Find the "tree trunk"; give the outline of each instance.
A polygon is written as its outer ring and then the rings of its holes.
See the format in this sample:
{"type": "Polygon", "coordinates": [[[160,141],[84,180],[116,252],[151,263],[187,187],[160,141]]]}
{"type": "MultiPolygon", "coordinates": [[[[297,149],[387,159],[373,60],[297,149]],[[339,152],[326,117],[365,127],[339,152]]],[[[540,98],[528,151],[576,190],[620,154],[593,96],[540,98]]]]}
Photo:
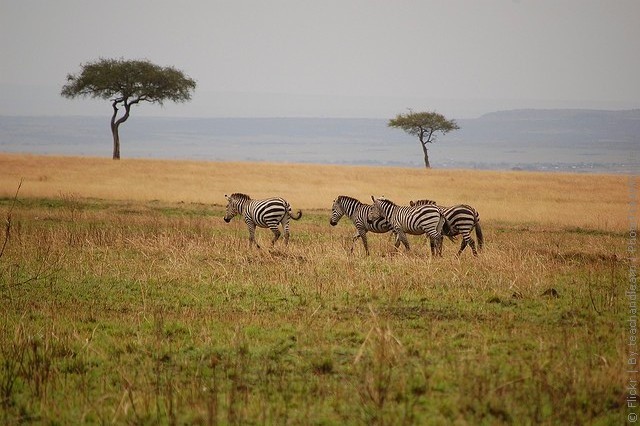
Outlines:
{"type": "Polygon", "coordinates": [[[131,105],[139,102],[139,99],[135,100],[132,102],[128,102],[127,99],[120,99],[114,101],[112,105],[114,111],[111,120],[111,129],[113,137],[113,160],[120,160],[120,150],[119,129],[119,125],[126,121],[129,117],[130,113],[131,105]],[[118,111],[117,103],[124,101],[125,113],[120,119],[116,120],[118,111]]]}
{"type": "Polygon", "coordinates": [[[425,166],[427,169],[431,168],[428,155],[427,143],[431,142],[431,137],[433,133],[433,129],[424,129],[420,128],[419,139],[423,150],[425,166]],[[427,136],[425,141],[425,135],[427,136]]]}
{"type": "Polygon", "coordinates": [[[117,105],[118,101],[114,101],[112,105],[114,111],[110,122],[113,139],[113,160],[120,160],[120,145],[118,128],[120,123],[116,123],[116,119],[118,110],[117,105]]]}
{"type": "Polygon", "coordinates": [[[119,160],[120,158],[120,145],[118,128],[119,126],[118,124],[112,123],[111,127],[113,138],[113,159],[115,160],[119,160]]]}
{"type": "Polygon", "coordinates": [[[422,150],[423,148],[425,166],[427,169],[431,168],[429,160],[428,151],[428,150],[425,143],[422,143],[422,150]]]}

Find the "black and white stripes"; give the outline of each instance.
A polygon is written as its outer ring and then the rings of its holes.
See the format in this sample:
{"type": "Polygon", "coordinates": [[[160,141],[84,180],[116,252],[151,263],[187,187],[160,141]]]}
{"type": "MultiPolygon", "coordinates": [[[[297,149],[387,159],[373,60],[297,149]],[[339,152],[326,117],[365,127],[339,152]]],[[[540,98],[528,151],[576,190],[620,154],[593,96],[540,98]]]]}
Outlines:
{"type": "MultiPolygon", "coordinates": [[[[478,254],[475,243],[471,235],[472,230],[475,229],[476,235],[478,242],[478,250],[482,250],[484,242],[479,214],[473,207],[465,204],[461,204],[448,207],[437,206],[440,208],[449,226],[448,230],[443,235],[452,238],[458,235],[462,235],[462,240],[458,255],[460,255],[468,244],[470,246],[474,255],[478,254]]],[[[410,201],[410,206],[429,205],[436,206],[436,201],[428,200],[410,201]]]]}
{"type": "Polygon", "coordinates": [[[407,206],[400,206],[385,198],[376,198],[372,196],[373,206],[369,213],[368,219],[372,222],[382,217],[389,222],[397,236],[398,240],[409,250],[409,245],[406,234],[415,235],[427,234],[430,239],[432,255],[441,254],[442,234],[447,223],[441,211],[437,206],[431,205],[407,206]]]}
{"type": "Polygon", "coordinates": [[[252,200],[247,194],[235,193],[230,196],[225,195],[228,202],[224,218],[225,222],[229,222],[236,215],[242,215],[249,231],[249,246],[254,242],[259,249],[259,245],[255,241],[255,227],[270,228],[274,235],[272,246],[278,240],[281,234],[278,226],[282,224],[284,232],[284,241],[287,245],[289,238],[289,218],[296,220],[301,219],[302,213],[299,209],[297,216],[293,216],[291,212],[291,208],[288,202],[282,198],[276,197],[259,200],[252,200]]]}
{"type": "Polygon", "coordinates": [[[365,204],[354,198],[340,194],[334,201],[330,221],[331,226],[336,226],[343,215],[348,216],[351,220],[356,228],[357,232],[353,239],[351,250],[353,252],[355,241],[359,238],[362,240],[366,254],[369,255],[366,232],[383,233],[389,232],[392,228],[390,224],[385,219],[381,217],[370,222],[368,220],[369,213],[372,208],[370,204],[365,204]]]}
{"type": "MultiPolygon", "coordinates": [[[[341,195],[334,200],[329,223],[335,227],[343,216],[349,217],[357,230],[352,240],[351,252],[353,252],[357,238],[361,239],[367,256],[369,253],[367,232],[380,233],[392,232],[395,236],[395,245],[397,249],[402,242],[406,250],[410,249],[407,235],[419,235],[424,234],[429,238],[432,256],[442,255],[443,235],[454,241],[456,236],[461,235],[462,239],[458,257],[469,244],[475,256],[483,248],[484,240],[478,212],[471,206],[464,204],[447,207],[440,206],[434,201],[424,199],[410,202],[409,206],[401,206],[384,197],[376,198],[372,196],[373,205],[366,204],[351,196],[341,195]],[[478,246],[470,234],[475,229],[478,246]]],[[[272,246],[283,235],[279,228],[282,224],[285,245],[289,240],[289,219],[299,220],[303,215],[300,210],[294,215],[289,204],[285,199],[277,197],[255,200],[243,193],[235,193],[229,196],[225,195],[227,203],[224,219],[228,223],[236,215],[241,215],[249,231],[249,245],[259,246],[255,239],[255,227],[268,228],[273,232],[272,246]]]]}

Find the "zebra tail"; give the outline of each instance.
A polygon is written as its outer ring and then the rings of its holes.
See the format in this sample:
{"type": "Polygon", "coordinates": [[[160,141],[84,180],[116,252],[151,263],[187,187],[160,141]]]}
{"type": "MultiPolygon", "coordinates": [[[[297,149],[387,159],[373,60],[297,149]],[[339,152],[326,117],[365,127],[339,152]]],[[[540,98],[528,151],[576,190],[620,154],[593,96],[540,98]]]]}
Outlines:
{"type": "Polygon", "coordinates": [[[300,210],[297,211],[297,217],[292,214],[291,210],[289,210],[289,216],[294,220],[299,220],[302,216],[302,211],[300,210]]]}
{"type": "Polygon", "coordinates": [[[475,225],[475,231],[478,243],[478,250],[482,250],[484,243],[483,235],[480,223],[478,220],[475,225]]]}

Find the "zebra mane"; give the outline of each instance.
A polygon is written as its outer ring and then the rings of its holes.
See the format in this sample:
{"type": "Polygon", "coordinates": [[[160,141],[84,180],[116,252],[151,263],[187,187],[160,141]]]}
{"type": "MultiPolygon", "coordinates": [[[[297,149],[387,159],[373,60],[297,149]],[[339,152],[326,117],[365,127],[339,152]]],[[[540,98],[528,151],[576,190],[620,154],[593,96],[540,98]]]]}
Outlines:
{"type": "Polygon", "coordinates": [[[354,201],[358,203],[362,204],[359,200],[353,197],[348,196],[344,195],[339,195],[336,200],[337,201],[343,201],[341,200],[348,201],[354,201]]]}
{"type": "Polygon", "coordinates": [[[380,197],[376,199],[381,202],[389,204],[393,206],[398,206],[393,201],[388,199],[383,196],[380,197]]]}
{"type": "Polygon", "coordinates": [[[410,206],[430,205],[437,205],[437,202],[433,200],[427,199],[420,199],[422,200],[410,201],[410,206]]]}
{"type": "Polygon", "coordinates": [[[249,195],[241,193],[234,193],[229,197],[231,198],[243,200],[251,200],[251,198],[249,195]]]}

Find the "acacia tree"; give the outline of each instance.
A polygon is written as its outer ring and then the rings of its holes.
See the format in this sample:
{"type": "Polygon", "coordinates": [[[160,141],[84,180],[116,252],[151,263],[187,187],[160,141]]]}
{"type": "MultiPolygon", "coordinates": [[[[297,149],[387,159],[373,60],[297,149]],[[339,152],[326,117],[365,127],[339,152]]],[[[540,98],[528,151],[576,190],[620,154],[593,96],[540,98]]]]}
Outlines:
{"type": "Polygon", "coordinates": [[[129,118],[132,106],[144,101],[161,105],[167,100],[175,102],[184,102],[191,99],[191,92],[196,88],[196,82],[173,67],[162,67],[145,60],[103,59],[81,65],[82,71],[78,74],[68,74],[67,83],[62,87],[61,95],[67,98],[86,97],[99,98],[111,101],[113,110],[111,121],[111,129],[113,137],[113,159],[120,159],[120,149],[119,126],[129,118]],[[123,114],[118,116],[120,106],[124,108],[123,114]]]}
{"type": "Polygon", "coordinates": [[[436,138],[436,133],[441,132],[443,135],[453,130],[460,129],[455,121],[446,119],[443,115],[436,112],[416,112],[410,111],[406,114],[399,114],[393,119],[389,120],[388,125],[390,127],[400,128],[409,134],[414,136],[418,136],[424,155],[425,168],[430,168],[427,144],[435,142],[436,138]]]}

